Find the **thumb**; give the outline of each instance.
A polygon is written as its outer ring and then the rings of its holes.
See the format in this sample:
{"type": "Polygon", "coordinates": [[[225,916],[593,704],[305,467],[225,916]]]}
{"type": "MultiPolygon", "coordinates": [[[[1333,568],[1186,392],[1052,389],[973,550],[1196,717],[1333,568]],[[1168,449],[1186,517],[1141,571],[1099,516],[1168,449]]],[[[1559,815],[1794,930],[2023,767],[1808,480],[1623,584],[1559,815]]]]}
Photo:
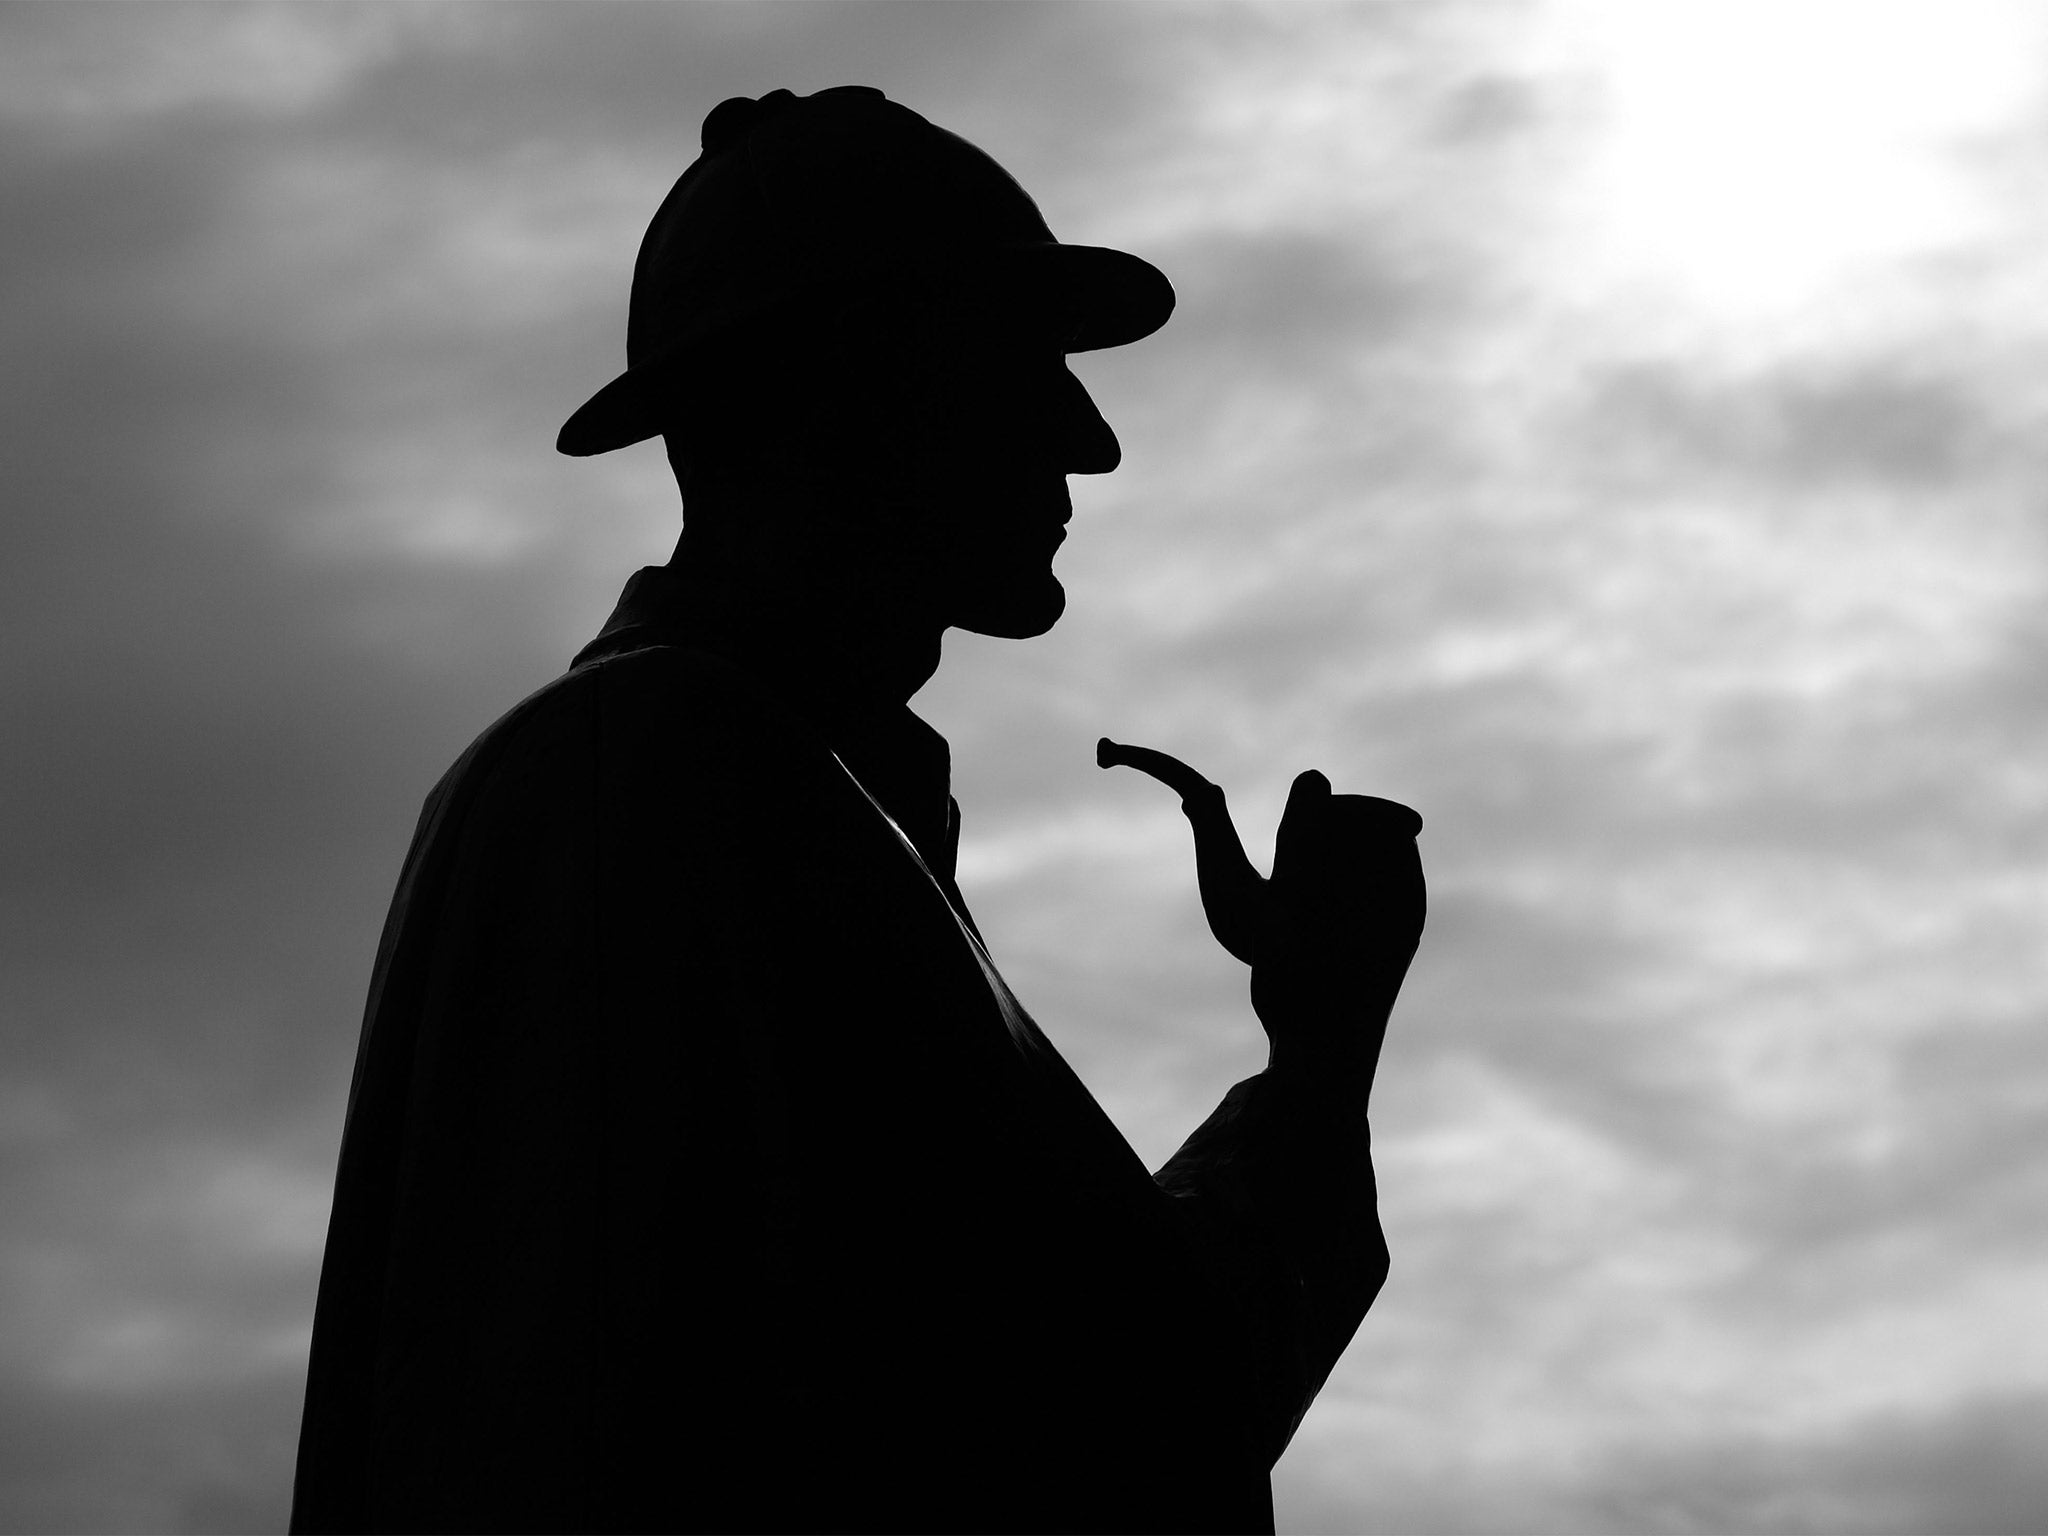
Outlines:
{"type": "Polygon", "coordinates": [[[1301,865],[1314,863],[1332,797],[1329,780],[1319,771],[1308,770],[1298,774],[1292,784],[1275,840],[1274,877],[1280,879],[1284,871],[1294,871],[1298,879],[1301,865]]]}
{"type": "Polygon", "coordinates": [[[1310,769],[1300,773],[1294,780],[1282,815],[1282,825],[1297,820],[1305,824],[1312,822],[1331,797],[1331,786],[1327,777],[1317,770],[1310,769]]]}

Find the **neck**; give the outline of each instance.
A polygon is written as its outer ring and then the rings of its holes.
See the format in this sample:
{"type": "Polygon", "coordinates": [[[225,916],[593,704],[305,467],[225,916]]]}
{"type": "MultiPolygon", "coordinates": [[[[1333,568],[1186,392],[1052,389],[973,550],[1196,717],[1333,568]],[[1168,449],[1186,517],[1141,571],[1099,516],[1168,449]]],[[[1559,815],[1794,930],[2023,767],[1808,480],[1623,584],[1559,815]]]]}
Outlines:
{"type": "Polygon", "coordinates": [[[892,562],[865,531],[859,508],[798,507],[762,501],[750,506],[692,506],[690,522],[669,564],[690,590],[691,627],[701,643],[834,714],[859,714],[903,706],[933,676],[939,663],[945,625],[915,588],[911,572],[892,562]]]}

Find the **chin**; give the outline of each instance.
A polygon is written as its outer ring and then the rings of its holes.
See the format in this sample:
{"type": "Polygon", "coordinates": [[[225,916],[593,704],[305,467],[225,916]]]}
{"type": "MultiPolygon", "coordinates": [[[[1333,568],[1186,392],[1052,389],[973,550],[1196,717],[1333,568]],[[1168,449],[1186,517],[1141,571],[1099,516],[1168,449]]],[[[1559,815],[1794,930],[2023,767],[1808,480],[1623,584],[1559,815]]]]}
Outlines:
{"type": "Polygon", "coordinates": [[[1061,582],[1048,572],[1035,581],[1017,585],[1003,592],[981,594],[977,600],[966,605],[961,615],[954,620],[953,627],[994,638],[1027,639],[1049,632],[1063,614],[1067,598],[1061,582]]]}

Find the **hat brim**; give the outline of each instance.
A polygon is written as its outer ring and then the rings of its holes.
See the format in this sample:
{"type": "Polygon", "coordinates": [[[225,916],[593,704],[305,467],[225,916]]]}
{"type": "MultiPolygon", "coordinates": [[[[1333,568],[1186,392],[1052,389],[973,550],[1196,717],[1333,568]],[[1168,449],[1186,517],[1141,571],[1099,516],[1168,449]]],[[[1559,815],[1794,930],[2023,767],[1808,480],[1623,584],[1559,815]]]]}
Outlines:
{"type": "MultiPolygon", "coordinates": [[[[1064,346],[1070,354],[1130,344],[1158,330],[1172,314],[1176,294],[1165,275],[1144,259],[1116,249],[1042,242],[982,249],[973,253],[895,255],[862,265],[832,282],[812,284],[813,293],[827,290],[849,296],[906,282],[919,292],[1018,293],[1076,322],[1064,346]]],[[[659,435],[666,424],[676,378],[687,369],[695,347],[743,317],[714,317],[652,358],[633,365],[597,392],[565,422],[555,443],[559,453],[581,457],[609,452],[659,435]]]]}

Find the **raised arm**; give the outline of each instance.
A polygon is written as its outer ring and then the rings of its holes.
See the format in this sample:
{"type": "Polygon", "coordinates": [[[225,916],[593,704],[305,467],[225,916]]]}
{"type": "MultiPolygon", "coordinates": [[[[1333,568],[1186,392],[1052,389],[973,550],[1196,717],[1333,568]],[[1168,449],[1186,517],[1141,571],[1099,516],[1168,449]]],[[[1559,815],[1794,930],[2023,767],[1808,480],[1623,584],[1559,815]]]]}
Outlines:
{"type": "Polygon", "coordinates": [[[1194,831],[1204,907],[1220,942],[1252,966],[1252,1001],[1272,1044],[1268,1069],[1237,1086],[1156,1176],[1216,1261],[1246,1319],[1256,1358],[1258,1415],[1269,1461],[1278,1457],[1379,1290],[1389,1263],[1377,1216],[1367,1104],[1384,1030],[1422,931],[1425,901],[1413,810],[1372,796],[1333,796],[1324,775],[1310,771],[1296,778],[1279,831],[1273,880],[1261,880],[1242,852],[1220,790],[1175,758],[1103,740],[1097,761],[1139,767],[1179,792],[1194,831]]]}

